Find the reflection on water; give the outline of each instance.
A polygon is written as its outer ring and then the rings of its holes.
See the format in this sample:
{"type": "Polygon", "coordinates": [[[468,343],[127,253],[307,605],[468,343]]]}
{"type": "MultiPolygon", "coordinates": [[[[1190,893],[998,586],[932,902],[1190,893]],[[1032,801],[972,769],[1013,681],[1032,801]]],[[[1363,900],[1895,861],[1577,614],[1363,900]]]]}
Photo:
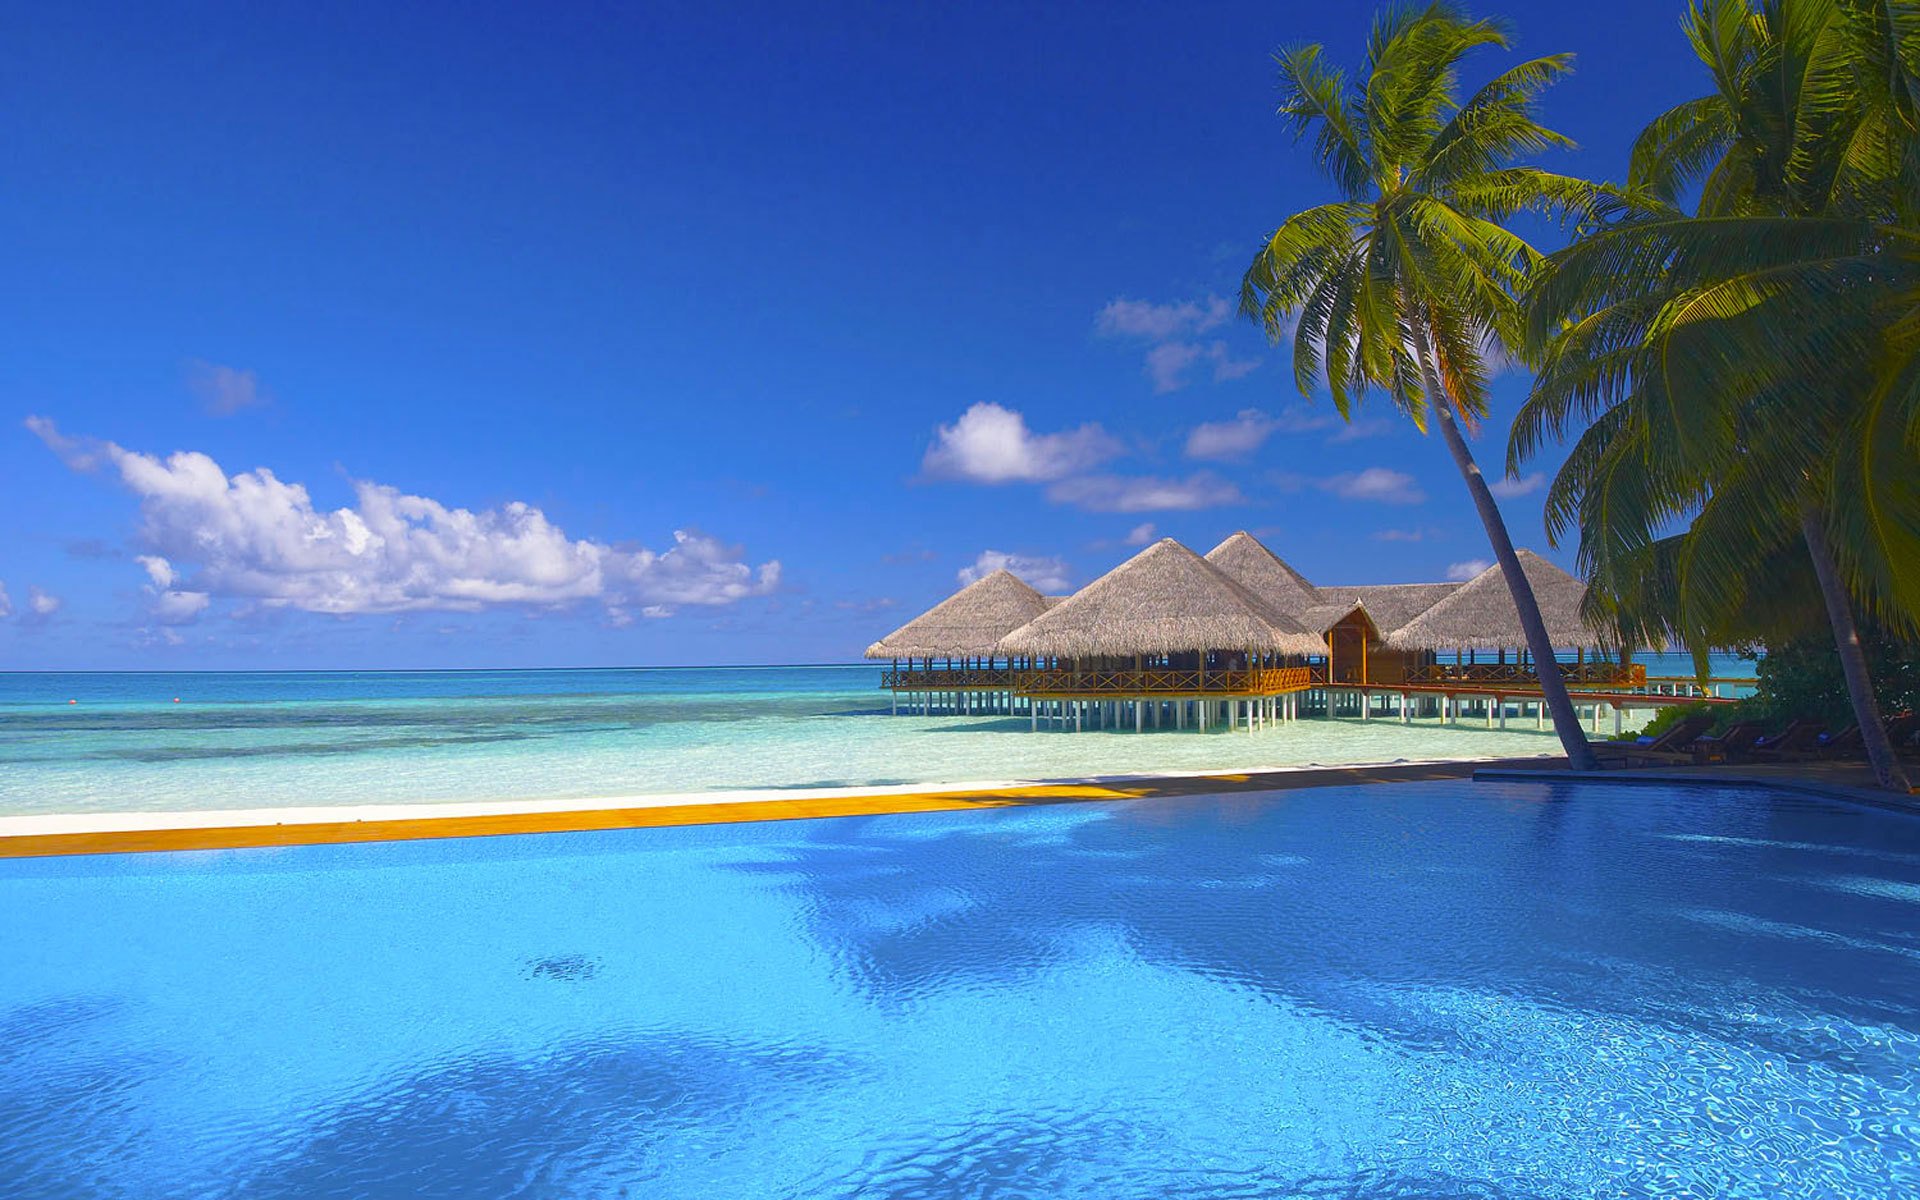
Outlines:
{"type": "Polygon", "coordinates": [[[1920,1194],[1919,821],[1888,813],[1716,790],[1451,783],[818,821],[197,855],[119,856],[0,864],[0,1094],[0,1158],[10,1196],[72,1196],[1459,1197],[1693,1196],[1876,1200],[1920,1194]]]}

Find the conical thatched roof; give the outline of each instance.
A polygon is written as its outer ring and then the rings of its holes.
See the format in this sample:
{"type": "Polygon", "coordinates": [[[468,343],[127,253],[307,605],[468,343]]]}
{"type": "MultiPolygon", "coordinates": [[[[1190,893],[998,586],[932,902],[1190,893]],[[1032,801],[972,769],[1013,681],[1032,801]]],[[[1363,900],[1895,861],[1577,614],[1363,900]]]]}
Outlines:
{"type": "Polygon", "coordinates": [[[1384,635],[1401,628],[1461,588],[1457,582],[1402,584],[1326,586],[1317,589],[1319,604],[1363,604],[1377,627],[1384,635]]]}
{"type": "Polygon", "coordinates": [[[1314,585],[1249,533],[1241,530],[1231,535],[1205,555],[1206,560],[1248,590],[1282,612],[1296,615],[1309,606],[1319,603],[1314,585]]]}
{"type": "Polygon", "coordinates": [[[1324,653],[1324,644],[1289,617],[1270,606],[1189,549],[1171,538],[1161,540],[1001,640],[1002,653],[1064,657],[1119,656],[1213,650],[1240,650],[1302,654],[1324,653]]]}
{"type": "MultiPolygon", "coordinates": [[[[1388,634],[1387,645],[1402,649],[1491,649],[1526,646],[1526,638],[1501,567],[1495,564],[1404,625],[1388,634]]],[[[1582,621],[1579,611],[1586,587],[1581,581],[1531,551],[1522,549],[1517,554],[1545,621],[1550,641],[1557,647],[1586,647],[1603,645],[1605,640],[1582,621]]]]}
{"type": "Polygon", "coordinates": [[[877,659],[924,657],[987,657],[994,653],[996,644],[1004,635],[1026,624],[1047,610],[1049,599],[1003,568],[983,577],[866,649],[866,657],[877,659]]]}

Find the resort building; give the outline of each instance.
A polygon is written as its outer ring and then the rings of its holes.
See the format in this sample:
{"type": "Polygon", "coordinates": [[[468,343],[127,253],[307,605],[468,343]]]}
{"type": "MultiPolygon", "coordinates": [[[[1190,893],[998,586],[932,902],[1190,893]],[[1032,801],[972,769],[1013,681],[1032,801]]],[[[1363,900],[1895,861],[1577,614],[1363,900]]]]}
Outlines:
{"type": "MultiPolygon", "coordinates": [[[[1247,532],[1238,532],[1202,557],[1172,539],[1163,539],[1067,598],[1048,598],[1003,570],[982,578],[867,649],[868,658],[892,660],[882,679],[898,713],[1022,713],[1033,727],[1258,728],[1308,714],[1461,719],[1468,714],[1504,726],[1510,714],[1545,719],[1535,668],[1504,575],[1496,564],[1466,582],[1316,586],[1247,532]]],[[[1645,675],[1582,618],[1583,583],[1529,550],[1518,554],[1567,678],[1598,723],[1603,706],[1644,699],[1645,675]]]]}

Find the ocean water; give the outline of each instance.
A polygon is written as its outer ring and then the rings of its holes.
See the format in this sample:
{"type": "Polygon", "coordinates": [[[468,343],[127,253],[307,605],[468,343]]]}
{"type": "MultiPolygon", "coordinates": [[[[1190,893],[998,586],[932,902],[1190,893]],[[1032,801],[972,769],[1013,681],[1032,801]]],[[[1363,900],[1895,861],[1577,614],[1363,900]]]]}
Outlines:
{"type": "Polygon", "coordinates": [[[1525,719],[1500,732],[1472,724],[1311,719],[1258,732],[1030,732],[1026,718],[892,717],[875,666],[831,667],[452,672],[0,674],[0,814],[576,798],[778,788],[897,785],[1010,779],[1041,780],[1135,773],[1222,771],[1276,766],[1557,753],[1557,740],[1525,719]]]}
{"type": "Polygon", "coordinates": [[[1920,826],[1913,816],[1728,790],[1461,782],[829,820],[353,846],[0,861],[0,1193],[10,1200],[545,1197],[1238,1200],[1261,1198],[1892,1200],[1920,1195],[1920,826]]]}

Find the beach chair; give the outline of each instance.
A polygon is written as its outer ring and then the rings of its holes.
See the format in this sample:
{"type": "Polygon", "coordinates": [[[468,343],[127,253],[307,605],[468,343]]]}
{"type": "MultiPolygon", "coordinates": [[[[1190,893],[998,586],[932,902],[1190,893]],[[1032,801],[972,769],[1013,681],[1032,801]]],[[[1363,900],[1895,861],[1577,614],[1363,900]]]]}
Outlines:
{"type": "Polygon", "coordinates": [[[1811,748],[1812,756],[1829,760],[1850,758],[1860,756],[1864,750],[1864,741],[1859,724],[1851,724],[1838,733],[1822,733],[1811,748]]]}
{"type": "Polygon", "coordinates": [[[1763,726],[1756,722],[1737,722],[1717,737],[1700,737],[1692,744],[1693,761],[1704,763],[1720,763],[1741,755],[1757,741],[1762,734],[1763,726]]]}
{"type": "Polygon", "coordinates": [[[1746,752],[1753,758],[1768,761],[1785,761],[1808,756],[1824,728],[1824,723],[1804,718],[1794,718],[1777,734],[1756,739],[1746,752]]]}
{"type": "Polygon", "coordinates": [[[1653,763],[1693,761],[1693,747],[1713,722],[1711,715],[1696,715],[1684,718],[1656,737],[1638,739],[1633,742],[1595,742],[1592,748],[1603,762],[1619,766],[1632,766],[1641,761],[1653,763]]]}

